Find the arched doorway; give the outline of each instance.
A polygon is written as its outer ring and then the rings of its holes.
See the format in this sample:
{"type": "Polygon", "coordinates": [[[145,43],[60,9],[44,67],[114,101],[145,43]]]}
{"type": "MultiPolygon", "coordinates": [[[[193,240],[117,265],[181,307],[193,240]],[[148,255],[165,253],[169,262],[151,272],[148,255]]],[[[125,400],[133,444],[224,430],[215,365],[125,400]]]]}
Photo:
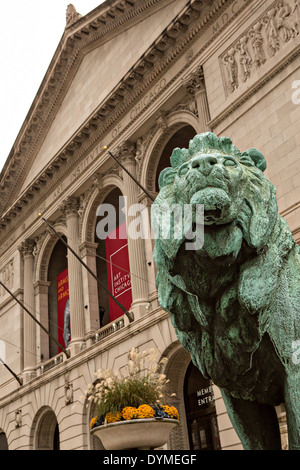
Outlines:
{"type": "Polygon", "coordinates": [[[200,371],[191,362],[186,373],[184,385],[184,397],[186,413],[187,426],[191,450],[217,450],[221,449],[220,444],[216,413],[214,401],[213,387],[211,381],[203,377],[200,371]]]}
{"type": "Polygon", "coordinates": [[[0,450],[9,450],[8,445],[7,439],[5,433],[0,431],[0,450]]]}
{"type": "Polygon", "coordinates": [[[35,422],[36,422],[34,434],[34,450],[60,450],[59,428],[57,420],[55,414],[51,408],[46,407],[42,410],[41,410],[35,422]]]}

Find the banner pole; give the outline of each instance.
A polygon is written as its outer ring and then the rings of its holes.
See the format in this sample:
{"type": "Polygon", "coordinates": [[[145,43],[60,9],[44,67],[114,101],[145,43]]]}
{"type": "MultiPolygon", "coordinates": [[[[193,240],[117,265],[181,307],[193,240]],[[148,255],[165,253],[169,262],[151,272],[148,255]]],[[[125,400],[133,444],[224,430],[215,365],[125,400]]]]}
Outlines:
{"type": "Polygon", "coordinates": [[[70,358],[70,354],[57,340],[33,315],[22,303],[1,281],[0,280],[0,284],[14,299],[26,312],[40,327],[62,350],[65,354],[67,358],[70,358]]]}
{"type": "Polygon", "coordinates": [[[0,358],[0,361],[4,366],[14,377],[18,382],[20,385],[21,387],[23,384],[23,379],[18,377],[6,363],[0,358]]]}
{"type": "Polygon", "coordinates": [[[42,219],[49,227],[58,237],[61,241],[72,253],[76,258],[87,270],[94,278],[99,284],[108,294],[117,304],[122,310],[128,318],[130,323],[134,321],[134,317],[132,312],[128,312],[126,309],[112,294],[100,281],[98,278],[90,268],[86,264],[68,244],[60,235],[50,223],[43,217],[42,218],[42,214],[38,214],[42,219]]]}

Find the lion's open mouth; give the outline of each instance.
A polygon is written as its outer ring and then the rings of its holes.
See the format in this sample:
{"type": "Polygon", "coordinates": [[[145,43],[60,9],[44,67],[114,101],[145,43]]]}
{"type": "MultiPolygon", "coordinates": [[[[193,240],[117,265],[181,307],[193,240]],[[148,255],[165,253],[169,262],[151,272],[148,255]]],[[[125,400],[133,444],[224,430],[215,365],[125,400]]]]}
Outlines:
{"type": "Polygon", "coordinates": [[[204,210],[204,218],[210,218],[219,219],[222,215],[222,210],[218,208],[214,210],[204,210]]]}
{"type": "Polygon", "coordinates": [[[230,198],[224,190],[219,188],[209,186],[194,193],[191,198],[191,204],[200,204],[204,206],[204,224],[212,224],[219,221],[220,222],[227,212],[231,202],[230,198]]]}

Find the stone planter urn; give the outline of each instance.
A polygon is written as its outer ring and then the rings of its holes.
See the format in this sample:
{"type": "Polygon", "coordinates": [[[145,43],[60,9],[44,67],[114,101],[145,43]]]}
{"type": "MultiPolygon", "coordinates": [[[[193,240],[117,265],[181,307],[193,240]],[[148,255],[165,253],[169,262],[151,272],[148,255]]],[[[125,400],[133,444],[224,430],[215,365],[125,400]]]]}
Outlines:
{"type": "Polygon", "coordinates": [[[91,434],[95,435],[101,440],[103,445],[106,450],[128,450],[132,449],[143,450],[151,450],[163,446],[168,440],[170,433],[179,423],[178,419],[164,418],[149,418],[145,419],[135,419],[105,424],[95,427],[91,430],[91,434]]]}

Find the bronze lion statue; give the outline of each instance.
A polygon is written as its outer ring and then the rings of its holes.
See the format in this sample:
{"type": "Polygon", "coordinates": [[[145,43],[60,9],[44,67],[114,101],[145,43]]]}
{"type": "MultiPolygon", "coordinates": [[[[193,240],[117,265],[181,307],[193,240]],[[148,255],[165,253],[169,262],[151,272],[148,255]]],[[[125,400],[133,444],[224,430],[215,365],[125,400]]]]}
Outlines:
{"type": "Polygon", "coordinates": [[[284,402],[287,414],[289,449],[300,449],[300,351],[296,349],[300,343],[300,248],[295,242],[286,221],[278,214],[275,188],[265,175],[266,159],[256,148],[241,152],[227,136],[219,138],[210,132],[197,135],[190,141],[188,149],[175,149],[170,157],[171,167],[163,170],[159,177],[159,193],[152,207],[152,225],[155,237],[154,260],[158,270],[157,283],[160,305],[169,313],[178,338],[204,376],[211,379],[220,389],[231,421],[245,449],[277,450],[282,448],[275,406],[284,402]],[[177,208],[190,207],[192,216],[185,218],[185,228],[177,230],[178,216],[169,221],[174,204],[177,208]],[[193,249],[187,249],[187,233],[190,241],[202,227],[202,243],[195,244],[193,249]],[[169,224],[168,236],[162,236],[163,228],[169,224]],[[198,206],[204,209],[199,223],[198,206]]]}

